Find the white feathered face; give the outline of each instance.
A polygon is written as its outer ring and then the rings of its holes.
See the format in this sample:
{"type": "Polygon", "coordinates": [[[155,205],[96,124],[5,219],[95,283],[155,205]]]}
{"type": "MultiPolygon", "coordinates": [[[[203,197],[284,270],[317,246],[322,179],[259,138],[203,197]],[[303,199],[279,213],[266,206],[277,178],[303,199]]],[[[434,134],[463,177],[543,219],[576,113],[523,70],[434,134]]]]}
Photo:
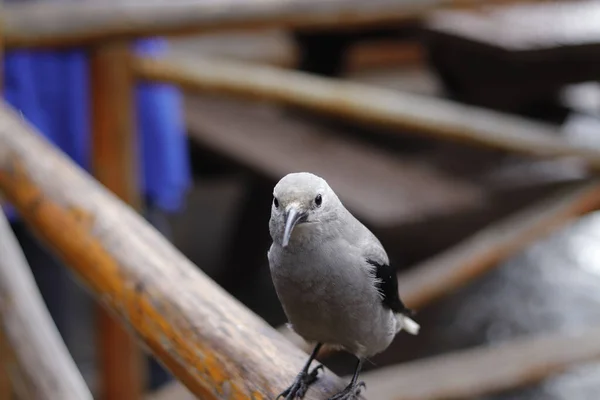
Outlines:
{"type": "Polygon", "coordinates": [[[272,239],[286,248],[290,241],[305,234],[313,236],[322,231],[323,225],[328,223],[337,218],[337,210],[340,205],[340,201],[324,179],[310,173],[303,172],[288,174],[280,180],[274,188],[270,222],[269,226],[272,239]]]}

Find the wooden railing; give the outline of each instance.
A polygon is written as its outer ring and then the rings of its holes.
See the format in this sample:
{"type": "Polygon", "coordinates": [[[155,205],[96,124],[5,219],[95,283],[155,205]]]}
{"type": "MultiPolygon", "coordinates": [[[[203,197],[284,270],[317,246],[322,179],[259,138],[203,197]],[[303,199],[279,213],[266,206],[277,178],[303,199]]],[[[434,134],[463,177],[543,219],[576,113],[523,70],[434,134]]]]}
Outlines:
{"type": "Polygon", "coordinates": [[[259,2],[244,0],[200,1],[173,0],[168,2],[95,2],[52,4],[20,4],[6,8],[4,14],[4,29],[7,47],[72,46],[87,45],[108,40],[131,39],[153,35],[178,35],[230,29],[247,29],[271,27],[319,29],[327,28],[342,29],[390,24],[417,18],[434,9],[441,7],[472,7],[482,4],[515,2],[520,0],[400,0],[373,0],[366,2],[355,0],[310,0],[298,1],[263,0],[259,2]]]}
{"type": "MultiPolygon", "coordinates": [[[[102,394],[108,399],[138,399],[142,397],[141,371],[136,359],[139,351],[132,337],[143,343],[192,393],[204,399],[271,399],[294,378],[306,356],[301,350],[217,286],[134,211],[141,206],[135,171],[132,89],[136,78],[172,82],[194,91],[209,91],[269,100],[402,130],[410,129],[433,137],[469,142],[537,156],[579,158],[593,168],[600,166],[600,153],[552,138],[552,128],[517,118],[437,100],[428,99],[267,67],[252,66],[226,61],[173,58],[157,59],[133,58],[128,50],[128,40],[151,35],[177,35],[226,29],[267,27],[344,29],[414,19],[434,7],[452,5],[471,6],[481,1],[415,1],[375,0],[367,2],[335,0],[259,1],[179,1],[146,3],[108,3],[30,4],[5,6],[2,15],[5,47],[90,46],[93,100],[93,179],[63,156],[7,105],[0,105],[0,192],[18,209],[30,228],[44,240],[89,287],[102,307],[101,347],[118,349],[118,353],[102,353],[102,394]],[[243,68],[244,82],[234,79],[243,68]]],[[[576,216],[598,208],[600,201],[598,182],[590,182],[484,232],[413,270],[400,281],[409,306],[421,307],[488,270],[499,261],[576,216]],[[507,227],[515,230],[508,238],[507,227]]],[[[33,359],[16,340],[28,339],[35,350],[41,341],[22,320],[8,318],[2,301],[11,293],[13,280],[26,281],[29,288],[20,295],[32,293],[31,279],[14,271],[27,269],[11,238],[0,242],[0,249],[12,249],[12,256],[0,261],[0,304],[2,323],[0,346],[9,344],[19,366],[46,365],[48,353],[37,351],[33,359]],[[24,335],[9,334],[8,324],[24,335]]],[[[46,318],[40,331],[50,331],[50,346],[63,356],[64,385],[55,386],[56,393],[72,393],[48,398],[85,398],[89,396],[46,318]]],[[[321,399],[344,386],[342,381],[328,370],[306,399],[321,399]]],[[[45,376],[28,376],[29,388],[59,377],[47,367],[45,376]]],[[[36,300],[31,303],[32,314],[43,314],[43,306],[36,300]]],[[[46,398],[48,391],[33,394],[33,398],[46,398]]],[[[0,218],[0,239],[6,230],[0,218]]]]}
{"type": "MultiPolygon", "coordinates": [[[[134,211],[77,167],[48,143],[14,111],[3,105],[0,109],[0,186],[4,194],[40,238],[50,245],[87,285],[100,303],[140,340],[195,394],[204,399],[246,398],[262,399],[273,398],[295,375],[302,365],[305,354],[211,281],[134,211]]],[[[340,380],[328,372],[308,398],[318,399],[344,387],[340,380]]]]}

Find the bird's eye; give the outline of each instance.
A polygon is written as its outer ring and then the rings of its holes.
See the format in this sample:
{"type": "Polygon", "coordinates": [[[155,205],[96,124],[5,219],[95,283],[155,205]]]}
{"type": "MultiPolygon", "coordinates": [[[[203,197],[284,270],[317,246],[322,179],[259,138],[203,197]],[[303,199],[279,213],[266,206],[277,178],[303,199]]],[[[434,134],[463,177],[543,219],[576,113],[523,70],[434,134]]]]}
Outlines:
{"type": "Polygon", "coordinates": [[[315,200],[314,200],[317,207],[320,207],[322,203],[322,198],[321,194],[318,194],[315,198],[315,200]]]}
{"type": "Polygon", "coordinates": [[[279,203],[277,198],[275,196],[273,199],[273,203],[276,209],[277,208],[279,207],[279,203]]]}

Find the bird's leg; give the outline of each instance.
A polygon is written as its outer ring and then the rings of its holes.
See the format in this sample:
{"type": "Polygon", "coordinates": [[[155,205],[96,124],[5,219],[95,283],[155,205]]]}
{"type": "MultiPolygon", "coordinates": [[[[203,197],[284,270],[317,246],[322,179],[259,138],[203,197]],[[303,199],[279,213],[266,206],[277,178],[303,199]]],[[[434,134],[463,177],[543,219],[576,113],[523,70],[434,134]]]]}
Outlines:
{"type": "Polygon", "coordinates": [[[292,385],[277,396],[276,400],[283,396],[287,400],[292,400],[298,398],[303,398],[310,385],[317,379],[318,371],[323,368],[323,365],[319,365],[309,372],[310,364],[316,357],[323,343],[318,343],[315,347],[304,367],[298,375],[292,385]]]}
{"type": "Polygon", "coordinates": [[[353,377],[349,385],[343,390],[337,394],[327,400],[351,400],[356,399],[359,395],[362,388],[366,387],[365,382],[358,382],[358,377],[362,368],[363,359],[359,357],[353,377]]]}

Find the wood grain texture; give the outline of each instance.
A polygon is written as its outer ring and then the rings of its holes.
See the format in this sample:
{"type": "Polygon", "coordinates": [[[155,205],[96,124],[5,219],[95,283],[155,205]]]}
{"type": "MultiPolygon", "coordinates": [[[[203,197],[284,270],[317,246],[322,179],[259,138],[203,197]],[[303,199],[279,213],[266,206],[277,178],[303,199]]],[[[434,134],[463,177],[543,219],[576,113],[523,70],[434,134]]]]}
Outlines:
{"type": "Polygon", "coordinates": [[[583,160],[594,168],[600,168],[600,150],[561,139],[558,128],[519,117],[461,104],[442,99],[427,97],[329,78],[319,77],[269,66],[238,62],[195,57],[183,54],[175,54],[165,59],[142,58],[135,61],[135,69],[142,78],[174,83],[192,91],[220,93],[254,99],[271,101],[345,118],[353,121],[418,133],[434,138],[483,146],[540,157],[575,157],[583,160]]]}
{"type": "MultiPolygon", "coordinates": [[[[138,149],[135,125],[134,80],[131,73],[129,44],[124,42],[102,44],[92,49],[90,60],[92,95],[92,171],[98,181],[135,209],[139,210],[141,205],[138,181],[137,158],[138,149]]],[[[101,398],[105,400],[117,400],[124,399],[139,400],[142,396],[145,379],[142,354],[134,339],[106,309],[97,306],[98,343],[100,366],[100,386],[101,398]]]]}
{"type": "Polygon", "coordinates": [[[10,350],[16,362],[14,366],[23,382],[19,385],[15,385],[15,389],[20,389],[17,394],[21,399],[42,400],[60,399],[71,400],[92,400],[93,397],[70,355],[45,305],[23,253],[4,213],[0,211],[0,285],[0,329],[6,344],[10,345],[10,350]]]}
{"type": "MultiPolygon", "coordinates": [[[[128,0],[116,2],[79,2],[40,4],[14,3],[6,7],[5,17],[7,45],[14,47],[49,46],[78,46],[108,39],[185,34],[228,29],[267,28],[354,28],[358,26],[378,25],[416,18],[433,9],[442,6],[470,7],[481,4],[483,0],[371,0],[367,2],[355,0],[265,0],[258,1],[242,0],[213,1],[207,0],[179,0],[147,2],[136,0],[128,0]]],[[[502,3],[517,0],[493,0],[502,3]]]]}
{"type": "MultiPolygon", "coordinates": [[[[212,281],[134,211],[72,163],[38,134],[9,107],[0,105],[0,189],[41,239],[48,243],[87,285],[100,303],[115,314],[162,362],[192,393],[203,399],[271,399],[291,382],[306,360],[306,355],[212,281]]],[[[305,396],[309,400],[322,399],[342,389],[346,384],[328,370],[305,396]]]]}
{"type": "Polygon", "coordinates": [[[448,400],[473,399],[539,382],[548,377],[584,363],[600,360],[600,327],[592,327],[574,332],[547,333],[537,336],[532,335],[501,343],[449,353],[434,357],[382,368],[364,373],[362,378],[371,390],[371,395],[379,400],[448,400]]]}

